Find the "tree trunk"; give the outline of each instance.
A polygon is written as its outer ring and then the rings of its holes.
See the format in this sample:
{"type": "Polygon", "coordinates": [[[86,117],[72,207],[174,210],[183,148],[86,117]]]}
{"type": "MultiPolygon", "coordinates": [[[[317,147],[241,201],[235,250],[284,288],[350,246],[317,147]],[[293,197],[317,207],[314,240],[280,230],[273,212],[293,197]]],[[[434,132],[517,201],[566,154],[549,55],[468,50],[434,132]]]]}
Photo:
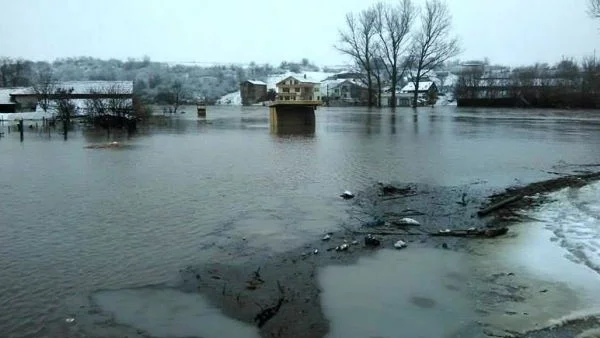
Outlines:
{"type": "Polygon", "coordinates": [[[370,71],[367,71],[367,77],[368,95],[368,107],[372,107],[373,105],[373,85],[370,71]]]}
{"type": "Polygon", "coordinates": [[[390,105],[393,109],[394,108],[397,106],[396,93],[397,82],[398,82],[397,78],[397,74],[396,65],[393,65],[394,69],[392,69],[391,84],[392,85],[391,88],[392,92],[391,93],[391,101],[392,101],[390,105]]]}
{"type": "Polygon", "coordinates": [[[377,105],[379,107],[381,107],[381,97],[382,91],[381,80],[381,76],[378,72],[378,75],[376,79],[378,92],[378,95],[377,100],[378,98],[377,105]]]}
{"type": "Polygon", "coordinates": [[[420,81],[420,70],[419,72],[418,70],[417,75],[414,80],[414,86],[415,84],[413,99],[413,107],[417,107],[418,94],[418,90],[420,81]]]}

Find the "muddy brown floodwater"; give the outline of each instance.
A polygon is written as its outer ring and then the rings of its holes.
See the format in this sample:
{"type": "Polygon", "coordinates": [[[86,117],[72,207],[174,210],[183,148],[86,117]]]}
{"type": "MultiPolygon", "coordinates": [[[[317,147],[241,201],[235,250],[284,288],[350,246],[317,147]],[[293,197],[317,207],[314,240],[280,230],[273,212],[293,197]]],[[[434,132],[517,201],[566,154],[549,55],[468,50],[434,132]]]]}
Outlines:
{"type": "Polygon", "coordinates": [[[2,124],[5,135],[0,141],[0,185],[2,209],[0,226],[0,331],[6,337],[118,337],[337,336],[435,336],[439,334],[469,337],[487,333],[501,335],[544,327],[548,320],[591,308],[598,274],[589,266],[594,266],[596,189],[560,192],[565,208],[553,208],[551,220],[537,215],[508,215],[499,222],[515,223],[506,235],[491,239],[431,238],[426,232],[487,226],[487,221],[475,215],[488,196],[509,188],[594,168],[600,161],[600,115],[591,111],[514,110],[438,108],[379,110],[356,108],[319,108],[314,130],[271,130],[265,107],[209,107],[206,120],[196,120],[191,106],[182,108],[189,113],[141,127],[137,135],[96,132],[77,127],[65,142],[59,131],[26,130],[23,143],[2,124]],[[417,219],[422,225],[400,235],[377,236],[383,241],[378,249],[364,247],[364,233],[377,230],[362,225],[405,216],[417,219]],[[379,197],[377,181],[411,187],[415,195],[379,197]],[[358,195],[349,202],[338,197],[347,188],[358,195]],[[400,238],[409,246],[397,252],[392,246],[400,238]],[[579,284],[555,272],[557,266],[567,275],[578,276],[579,284]],[[350,244],[347,251],[328,250],[345,243],[350,244]],[[119,147],[95,149],[96,145],[119,143],[119,147]],[[333,237],[325,243],[320,239],[330,231],[333,237]]]}

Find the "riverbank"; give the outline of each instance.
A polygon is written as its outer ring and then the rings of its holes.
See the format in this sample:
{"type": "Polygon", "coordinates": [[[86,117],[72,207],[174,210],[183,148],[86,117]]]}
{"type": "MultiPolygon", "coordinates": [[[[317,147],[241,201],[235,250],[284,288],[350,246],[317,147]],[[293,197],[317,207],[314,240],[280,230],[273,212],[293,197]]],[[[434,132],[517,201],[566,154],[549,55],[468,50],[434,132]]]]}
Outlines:
{"type": "MultiPolygon", "coordinates": [[[[374,334],[394,335],[400,324],[405,335],[424,334],[432,337],[459,334],[470,337],[489,336],[524,337],[571,337],[573,333],[595,328],[599,322],[595,316],[585,319],[577,317],[551,329],[545,327],[548,319],[561,317],[584,306],[579,297],[564,281],[540,278],[519,264],[510,264],[511,258],[497,253],[522,251],[522,236],[545,237],[538,229],[521,226],[511,227],[504,237],[476,239],[431,235],[468,228],[487,229],[527,221],[526,209],[538,207],[546,193],[560,189],[592,182],[600,177],[598,172],[539,182],[493,194],[477,183],[453,188],[411,184],[378,184],[356,195],[348,222],[339,231],[327,234],[327,240],[318,237],[311,243],[278,255],[263,256],[258,248],[249,252],[242,243],[233,243],[222,253],[225,261],[187,267],[181,270],[179,281],[171,285],[100,292],[91,296],[92,307],[100,312],[111,309],[113,321],[136,329],[136,334],[143,336],[180,336],[184,333],[211,336],[206,327],[184,332],[165,330],[172,322],[153,325],[132,314],[140,307],[117,306],[117,299],[129,299],[129,304],[144,303],[144,309],[165,306],[166,293],[178,292],[203,296],[207,303],[201,311],[214,311],[234,320],[233,331],[218,331],[220,335],[243,333],[247,336],[280,337],[367,336],[374,334]],[[493,212],[492,217],[477,217],[477,211],[520,193],[521,198],[493,212]],[[394,226],[403,216],[417,219],[421,226],[394,226]],[[381,243],[377,246],[364,245],[367,232],[373,234],[381,243]],[[398,251],[393,245],[399,240],[405,241],[408,247],[398,251]],[[232,255],[239,256],[235,264],[226,263],[232,255]],[[430,325],[434,319],[438,326],[430,325]]],[[[550,241],[538,241],[538,253],[548,250],[550,241]]],[[[562,256],[557,250],[553,262],[559,266],[562,256]]]]}

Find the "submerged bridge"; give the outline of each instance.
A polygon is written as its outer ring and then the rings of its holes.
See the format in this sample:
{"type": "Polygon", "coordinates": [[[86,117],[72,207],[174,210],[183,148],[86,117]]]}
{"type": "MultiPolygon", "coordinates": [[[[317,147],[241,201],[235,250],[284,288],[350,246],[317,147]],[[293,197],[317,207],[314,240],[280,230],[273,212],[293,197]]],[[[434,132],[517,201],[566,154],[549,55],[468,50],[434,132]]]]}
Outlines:
{"type": "Polygon", "coordinates": [[[276,132],[284,130],[290,130],[296,128],[304,129],[311,128],[314,132],[315,120],[315,111],[318,106],[322,104],[321,101],[311,100],[279,100],[269,105],[271,126],[271,131],[276,132]]]}

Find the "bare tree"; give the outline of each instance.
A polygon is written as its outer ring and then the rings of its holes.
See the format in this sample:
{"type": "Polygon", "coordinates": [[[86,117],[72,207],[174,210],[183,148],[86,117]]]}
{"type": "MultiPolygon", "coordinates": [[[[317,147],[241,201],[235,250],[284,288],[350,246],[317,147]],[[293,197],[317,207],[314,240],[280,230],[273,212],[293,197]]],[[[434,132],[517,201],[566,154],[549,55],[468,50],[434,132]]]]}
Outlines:
{"type": "Polygon", "coordinates": [[[376,44],[376,51],[373,56],[371,70],[376,84],[377,98],[377,106],[381,107],[382,103],[381,100],[382,90],[385,73],[385,62],[383,58],[380,53],[382,49],[380,44],[376,44]]]}
{"type": "Polygon", "coordinates": [[[33,85],[33,89],[37,97],[38,102],[43,111],[47,112],[50,105],[52,101],[52,96],[55,91],[56,82],[51,68],[48,66],[37,71],[33,85]]]}
{"type": "Polygon", "coordinates": [[[128,118],[132,117],[133,109],[133,104],[130,92],[125,88],[117,84],[109,86],[106,90],[107,97],[107,107],[109,112],[115,116],[123,118],[128,118]]]}
{"type": "Polygon", "coordinates": [[[459,43],[457,38],[450,36],[452,18],[446,3],[441,0],[427,0],[424,11],[421,14],[421,27],[414,37],[410,60],[411,66],[415,72],[412,79],[415,89],[413,100],[413,104],[416,105],[418,98],[419,84],[422,78],[427,75],[432,70],[442,65],[444,62],[460,53],[459,43]]]}
{"type": "Polygon", "coordinates": [[[589,0],[588,5],[588,13],[591,17],[596,19],[600,19],[600,0],[589,0]]]}
{"type": "Polygon", "coordinates": [[[406,70],[406,64],[400,60],[402,51],[407,47],[408,37],[415,15],[415,8],[411,0],[401,0],[399,5],[395,6],[380,2],[375,7],[377,15],[376,28],[379,37],[381,54],[385,61],[385,69],[390,79],[392,92],[391,93],[391,106],[396,108],[396,88],[400,79],[406,70]]]}
{"type": "Polygon", "coordinates": [[[348,55],[353,58],[359,68],[365,72],[366,78],[366,82],[368,89],[368,105],[373,106],[373,84],[372,61],[375,50],[376,21],[377,15],[374,8],[370,8],[360,12],[357,18],[353,13],[346,14],[346,29],[339,32],[340,36],[340,42],[336,49],[343,53],[348,55]]]}
{"type": "Polygon", "coordinates": [[[173,107],[168,110],[173,114],[176,114],[178,109],[180,106],[184,98],[185,92],[184,94],[184,89],[183,84],[179,81],[175,81],[171,87],[171,89],[168,98],[168,103],[173,107]]]}
{"type": "Polygon", "coordinates": [[[63,123],[63,130],[64,138],[66,141],[67,137],[68,131],[70,127],[70,123],[71,117],[76,113],[76,107],[72,99],[72,95],[75,89],[72,88],[57,88],[53,96],[53,100],[56,108],[57,116],[63,123]]]}

